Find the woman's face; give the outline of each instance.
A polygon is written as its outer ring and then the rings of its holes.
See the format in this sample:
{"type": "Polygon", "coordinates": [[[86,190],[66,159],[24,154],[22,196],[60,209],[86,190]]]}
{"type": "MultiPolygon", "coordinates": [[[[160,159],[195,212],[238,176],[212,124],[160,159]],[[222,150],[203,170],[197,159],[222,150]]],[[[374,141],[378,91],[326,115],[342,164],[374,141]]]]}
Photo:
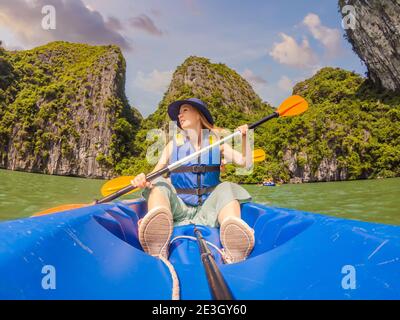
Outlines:
{"type": "Polygon", "coordinates": [[[195,108],[188,104],[185,104],[180,107],[179,115],[178,116],[178,120],[182,129],[196,128],[196,127],[200,120],[200,116],[198,111],[195,108]]]}

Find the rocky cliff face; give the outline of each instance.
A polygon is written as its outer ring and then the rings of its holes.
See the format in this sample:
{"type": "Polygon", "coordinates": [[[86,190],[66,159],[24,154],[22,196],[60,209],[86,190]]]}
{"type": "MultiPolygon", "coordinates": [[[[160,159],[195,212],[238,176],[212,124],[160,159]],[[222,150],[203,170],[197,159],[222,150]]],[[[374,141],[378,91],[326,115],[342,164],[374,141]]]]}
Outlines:
{"type": "Polygon", "coordinates": [[[169,121],[167,113],[167,106],[175,100],[193,97],[198,97],[208,104],[213,115],[217,125],[233,129],[233,126],[243,124],[239,122],[254,117],[257,113],[271,111],[271,107],[267,104],[262,102],[260,98],[254,91],[249,83],[237,73],[225,65],[220,63],[211,63],[209,59],[193,56],[186,59],[175,71],[169,87],[159,105],[157,111],[144,121],[143,126],[151,125],[155,126],[169,121]]]}
{"type": "Polygon", "coordinates": [[[381,92],[372,86],[368,81],[353,73],[336,68],[323,68],[311,78],[297,84],[294,88],[294,93],[305,97],[309,102],[309,110],[299,118],[284,119],[266,130],[266,141],[265,148],[271,150],[278,150],[281,146],[282,152],[274,152],[274,158],[281,159],[282,171],[277,173],[282,179],[293,183],[304,182],[393,177],[400,175],[400,96],[389,92],[381,92]],[[282,138],[273,140],[273,134],[282,138]]]}
{"type": "Polygon", "coordinates": [[[292,183],[296,183],[330,181],[336,181],[347,180],[349,177],[347,168],[341,166],[335,154],[330,157],[324,157],[318,164],[314,170],[313,169],[310,163],[311,162],[306,153],[302,151],[296,152],[289,147],[285,151],[283,157],[283,164],[287,169],[289,173],[289,178],[288,182],[292,183]]]}
{"type": "Polygon", "coordinates": [[[211,63],[208,59],[199,57],[189,57],[182,65],[178,67],[173,76],[173,78],[162,103],[167,99],[168,102],[183,96],[198,96],[210,102],[211,108],[217,109],[219,105],[235,108],[247,114],[251,113],[263,107],[260,97],[254,91],[250,84],[236,72],[225,65],[220,63],[211,63]]]}
{"type": "Polygon", "coordinates": [[[92,177],[110,177],[113,173],[113,164],[130,152],[129,147],[141,120],[140,114],[130,108],[124,95],[125,73],[125,61],[118,47],[112,46],[99,47],[61,42],[56,42],[29,51],[5,52],[0,53],[0,68],[2,72],[0,98],[1,107],[0,116],[0,167],[10,169],[53,174],[92,177]]]}
{"type": "MultiPolygon", "coordinates": [[[[350,28],[346,30],[348,39],[352,45],[354,50],[365,63],[368,69],[370,79],[378,86],[394,91],[400,91],[400,2],[397,0],[375,0],[371,1],[365,0],[339,0],[339,9],[346,5],[354,6],[355,12],[355,25],[354,30],[350,28]]],[[[344,17],[349,13],[342,13],[344,17]]]]}

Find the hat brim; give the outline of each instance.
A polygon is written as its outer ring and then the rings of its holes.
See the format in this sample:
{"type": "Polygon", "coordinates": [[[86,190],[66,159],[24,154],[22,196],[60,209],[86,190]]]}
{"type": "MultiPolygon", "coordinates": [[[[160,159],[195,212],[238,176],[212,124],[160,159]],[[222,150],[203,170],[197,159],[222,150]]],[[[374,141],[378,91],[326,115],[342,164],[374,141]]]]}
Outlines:
{"type": "Polygon", "coordinates": [[[172,103],[168,106],[168,114],[172,121],[177,121],[177,123],[178,127],[182,129],[179,122],[178,117],[181,105],[188,104],[192,106],[198,110],[198,111],[204,115],[208,122],[212,125],[214,124],[214,121],[211,114],[207,108],[200,104],[194,101],[188,100],[179,100],[172,103]]]}

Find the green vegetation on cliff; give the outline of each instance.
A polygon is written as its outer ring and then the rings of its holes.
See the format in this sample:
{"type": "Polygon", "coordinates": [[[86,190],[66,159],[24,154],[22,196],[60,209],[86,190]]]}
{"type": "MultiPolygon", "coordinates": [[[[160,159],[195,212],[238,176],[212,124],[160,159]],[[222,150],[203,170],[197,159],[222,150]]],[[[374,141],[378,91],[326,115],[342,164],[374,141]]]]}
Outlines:
{"type": "Polygon", "coordinates": [[[79,156],[86,157],[97,153],[99,163],[108,170],[113,167],[125,157],[134,154],[133,143],[134,135],[139,125],[141,117],[139,113],[129,107],[124,91],[125,81],[125,61],[119,48],[115,46],[93,46],[82,44],[73,44],[65,42],[54,42],[43,46],[25,51],[8,52],[1,50],[0,55],[0,166],[7,167],[11,161],[14,166],[24,166],[22,170],[45,172],[49,171],[48,159],[56,145],[62,151],[57,162],[64,160],[71,163],[71,168],[65,169],[66,173],[73,172],[76,165],[77,148],[84,150],[85,154],[79,156]],[[86,142],[110,130],[111,140],[106,148],[94,149],[86,142]],[[98,118],[102,112],[107,115],[100,123],[98,118]],[[10,153],[11,148],[16,153],[11,160],[10,153]],[[107,112],[103,112],[104,107],[107,112]]]}
{"type": "Polygon", "coordinates": [[[319,181],[390,177],[400,176],[400,97],[392,92],[376,90],[367,80],[351,72],[336,68],[324,68],[311,78],[296,85],[293,91],[307,99],[310,105],[309,110],[302,116],[293,118],[281,119],[264,127],[261,134],[258,138],[270,157],[267,164],[278,169],[274,176],[288,182],[291,178],[299,178],[306,181],[319,181]]]}

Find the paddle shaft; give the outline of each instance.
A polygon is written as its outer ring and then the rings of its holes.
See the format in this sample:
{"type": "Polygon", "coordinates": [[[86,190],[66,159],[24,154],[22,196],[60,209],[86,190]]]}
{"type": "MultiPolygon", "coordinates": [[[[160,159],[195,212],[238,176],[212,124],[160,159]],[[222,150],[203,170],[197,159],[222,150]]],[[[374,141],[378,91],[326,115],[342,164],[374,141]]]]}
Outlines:
{"type": "Polygon", "coordinates": [[[206,273],[207,279],[213,300],[235,300],[225,280],[216,263],[214,258],[205,241],[199,229],[195,228],[194,232],[196,236],[199,247],[202,262],[206,273]]]}
{"type": "MultiPolygon", "coordinates": [[[[111,201],[133,190],[137,188],[137,187],[132,185],[128,185],[120,190],[105,197],[101,199],[96,201],[96,203],[106,203],[111,201]]],[[[147,175],[146,178],[147,181],[151,181],[160,176],[161,176],[166,173],[170,172],[169,167],[167,167],[153,173],[147,175]]]]}
{"type": "MultiPolygon", "coordinates": [[[[215,147],[237,136],[241,135],[241,131],[237,131],[224,138],[219,140],[214,143],[199,150],[181,159],[158,171],[151,173],[146,176],[146,181],[151,181],[160,176],[164,174],[169,173],[176,169],[185,163],[190,161],[196,158],[201,154],[206,152],[215,147]]],[[[104,203],[109,202],[127,193],[136,188],[136,186],[131,185],[124,188],[101,199],[96,201],[96,203],[104,203]]],[[[275,112],[248,126],[249,129],[253,129],[267,121],[280,116],[275,112]]]]}
{"type": "Polygon", "coordinates": [[[273,113],[252,124],[248,126],[249,129],[253,129],[258,126],[269,120],[279,117],[279,113],[277,112],[273,112],[273,113]]]}

